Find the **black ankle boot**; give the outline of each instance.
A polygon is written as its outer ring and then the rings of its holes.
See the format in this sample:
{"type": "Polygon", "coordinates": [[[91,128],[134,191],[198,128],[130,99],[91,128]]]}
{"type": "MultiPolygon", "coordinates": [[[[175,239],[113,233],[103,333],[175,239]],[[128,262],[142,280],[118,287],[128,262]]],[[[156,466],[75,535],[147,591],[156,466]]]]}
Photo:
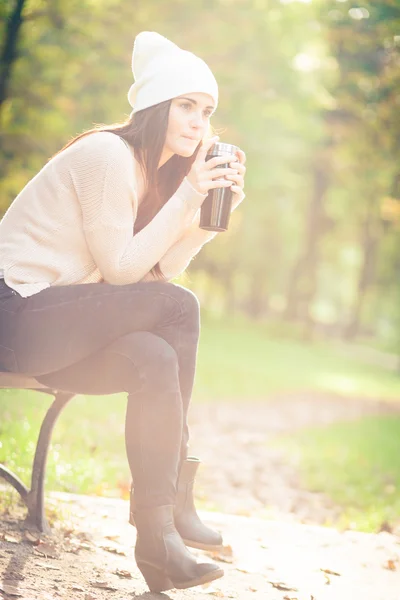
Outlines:
{"type": "MultiPolygon", "coordinates": [[[[187,546],[198,549],[215,551],[220,550],[223,544],[222,535],[203,524],[198,515],[194,504],[193,491],[193,487],[196,473],[200,463],[199,459],[195,457],[188,457],[182,461],[178,480],[176,504],[174,511],[174,520],[175,526],[178,532],[187,546]]],[[[130,517],[129,522],[135,526],[135,517],[136,511],[133,486],[130,497],[130,517]]]]}
{"type": "Polygon", "coordinates": [[[194,504],[193,487],[196,474],[201,461],[195,457],[188,457],[182,462],[178,482],[176,504],[174,514],[175,526],[186,545],[195,548],[214,551],[220,549],[223,544],[222,537],[219,532],[213,530],[202,523],[198,515],[194,504]]]}
{"type": "Polygon", "coordinates": [[[135,521],[137,529],[137,539],[135,551],[135,557],[137,565],[146,581],[150,591],[157,592],[166,591],[173,588],[184,589],[210,582],[223,576],[224,572],[218,565],[211,563],[197,563],[195,557],[190,554],[174,526],[173,505],[166,505],[157,507],[135,510],[135,521]]]}

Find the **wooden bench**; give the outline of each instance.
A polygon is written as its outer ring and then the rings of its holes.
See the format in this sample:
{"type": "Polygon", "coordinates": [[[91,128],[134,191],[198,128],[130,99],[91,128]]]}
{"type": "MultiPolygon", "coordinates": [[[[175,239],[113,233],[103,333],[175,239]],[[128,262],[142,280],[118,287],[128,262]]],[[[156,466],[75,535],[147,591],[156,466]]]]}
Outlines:
{"type": "Polygon", "coordinates": [[[76,394],[69,392],[50,388],[42,384],[34,378],[26,375],[0,372],[0,389],[26,389],[40,391],[53,396],[54,400],[47,412],[41,426],[35,452],[31,476],[31,484],[29,490],[21,480],[4,465],[0,464],[0,476],[13,486],[19,494],[27,507],[28,511],[25,523],[29,527],[35,527],[41,532],[50,533],[50,528],[45,517],[44,502],[44,486],[47,457],[53,428],[62,410],[66,405],[76,394]]]}

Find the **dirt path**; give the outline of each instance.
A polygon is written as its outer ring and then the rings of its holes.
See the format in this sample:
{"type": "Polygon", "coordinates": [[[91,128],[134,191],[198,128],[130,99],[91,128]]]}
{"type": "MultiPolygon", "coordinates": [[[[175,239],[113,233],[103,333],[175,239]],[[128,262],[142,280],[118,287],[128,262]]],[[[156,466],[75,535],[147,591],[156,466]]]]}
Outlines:
{"type": "Polygon", "coordinates": [[[57,494],[57,505],[62,514],[51,540],[42,539],[38,545],[33,536],[26,537],[19,527],[21,523],[12,518],[0,520],[3,534],[0,546],[0,595],[9,600],[19,597],[23,600],[133,600],[199,600],[209,598],[228,598],[240,600],[353,600],[398,600],[400,585],[400,539],[388,533],[366,534],[348,531],[340,533],[333,529],[213,513],[201,513],[202,518],[224,534],[225,552],[215,556],[193,550],[199,561],[214,560],[220,563],[226,576],[205,587],[169,591],[161,595],[150,593],[135,564],[134,557],[135,529],[127,525],[128,502],[121,500],[57,494]]]}

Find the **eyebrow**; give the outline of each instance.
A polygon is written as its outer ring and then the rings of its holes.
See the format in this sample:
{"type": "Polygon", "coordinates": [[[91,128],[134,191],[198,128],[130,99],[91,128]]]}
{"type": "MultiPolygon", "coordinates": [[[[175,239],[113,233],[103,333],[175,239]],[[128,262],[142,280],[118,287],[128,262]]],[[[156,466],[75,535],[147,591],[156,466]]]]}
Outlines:
{"type": "MultiPolygon", "coordinates": [[[[198,102],[192,99],[185,97],[179,97],[179,99],[186,100],[190,102],[195,105],[199,104],[198,103],[198,102]]],[[[208,106],[205,108],[209,109],[214,110],[214,106],[208,106]]]]}

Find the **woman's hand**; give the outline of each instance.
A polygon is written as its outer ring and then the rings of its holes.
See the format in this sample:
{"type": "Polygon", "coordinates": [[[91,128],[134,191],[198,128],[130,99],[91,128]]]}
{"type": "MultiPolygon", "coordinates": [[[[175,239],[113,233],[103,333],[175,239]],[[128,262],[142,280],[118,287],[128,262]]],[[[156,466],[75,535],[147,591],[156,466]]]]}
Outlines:
{"type": "MultiPolygon", "coordinates": [[[[222,156],[214,157],[206,162],[207,151],[218,141],[219,137],[216,136],[209,139],[203,143],[193,163],[190,171],[186,177],[189,182],[195,190],[202,194],[207,194],[210,189],[232,186],[232,181],[238,182],[238,179],[229,179],[228,176],[233,176],[237,177],[239,167],[238,163],[234,163],[236,167],[232,168],[218,167],[220,165],[232,162],[239,159],[235,155],[229,154],[222,156]]],[[[231,189],[235,193],[233,187],[231,189]]]]}
{"type": "Polygon", "coordinates": [[[226,175],[227,180],[235,182],[231,185],[231,189],[233,193],[232,203],[232,207],[231,212],[241,203],[245,196],[243,189],[244,189],[244,179],[246,171],[245,163],[246,161],[246,156],[244,152],[239,149],[237,153],[236,161],[230,162],[230,167],[235,169],[236,173],[232,175],[233,174],[226,175]]]}

